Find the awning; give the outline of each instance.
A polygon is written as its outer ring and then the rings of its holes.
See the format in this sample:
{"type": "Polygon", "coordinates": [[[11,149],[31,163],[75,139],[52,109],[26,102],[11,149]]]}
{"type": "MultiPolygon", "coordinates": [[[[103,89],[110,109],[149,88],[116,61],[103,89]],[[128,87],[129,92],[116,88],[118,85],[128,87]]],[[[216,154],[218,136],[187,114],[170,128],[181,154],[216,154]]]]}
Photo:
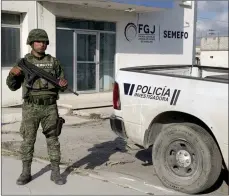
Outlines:
{"type": "Polygon", "coordinates": [[[174,0],[66,0],[50,0],[50,1],[58,3],[74,4],[84,6],[102,8],[106,9],[119,10],[133,12],[149,12],[156,11],[164,9],[169,9],[173,8],[174,2],[174,0]]]}

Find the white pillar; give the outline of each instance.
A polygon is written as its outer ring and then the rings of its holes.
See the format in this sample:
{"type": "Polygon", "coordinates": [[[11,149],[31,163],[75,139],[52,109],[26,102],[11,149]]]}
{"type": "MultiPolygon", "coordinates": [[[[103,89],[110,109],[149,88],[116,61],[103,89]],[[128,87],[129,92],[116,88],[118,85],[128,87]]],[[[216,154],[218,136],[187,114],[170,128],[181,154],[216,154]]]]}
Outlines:
{"type": "Polygon", "coordinates": [[[37,6],[38,24],[38,28],[44,29],[47,33],[49,38],[49,44],[47,48],[46,53],[52,55],[52,56],[56,56],[56,18],[54,14],[47,9],[43,3],[44,2],[39,2],[38,4],[37,2],[37,6]]]}

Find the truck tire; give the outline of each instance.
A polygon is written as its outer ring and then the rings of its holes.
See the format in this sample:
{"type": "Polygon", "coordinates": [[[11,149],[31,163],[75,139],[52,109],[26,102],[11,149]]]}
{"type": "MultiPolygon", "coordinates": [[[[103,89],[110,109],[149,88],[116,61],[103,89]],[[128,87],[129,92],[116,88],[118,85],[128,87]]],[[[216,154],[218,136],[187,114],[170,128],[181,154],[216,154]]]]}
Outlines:
{"type": "Polygon", "coordinates": [[[165,187],[173,189],[177,191],[189,194],[194,194],[202,192],[211,187],[216,182],[219,177],[222,167],[222,159],[221,154],[217,145],[212,136],[203,128],[195,124],[189,123],[180,123],[178,124],[172,124],[168,126],[163,130],[160,133],[156,139],[152,151],[152,159],[155,171],[157,175],[165,187]]]}

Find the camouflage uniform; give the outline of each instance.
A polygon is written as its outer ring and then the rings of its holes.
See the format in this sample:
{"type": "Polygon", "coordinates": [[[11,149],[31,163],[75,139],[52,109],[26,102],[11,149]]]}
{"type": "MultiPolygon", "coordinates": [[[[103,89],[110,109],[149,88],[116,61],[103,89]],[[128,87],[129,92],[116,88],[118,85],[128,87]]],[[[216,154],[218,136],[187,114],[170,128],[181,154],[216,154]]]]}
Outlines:
{"type": "MultiPolygon", "coordinates": [[[[52,167],[52,171],[51,180],[53,180],[58,184],[63,184],[63,181],[59,173],[60,153],[60,144],[58,138],[55,133],[57,124],[58,114],[58,108],[56,102],[58,98],[58,89],[55,88],[55,86],[40,78],[35,81],[33,85],[33,89],[28,90],[26,86],[26,80],[25,73],[22,72],[20,75],[16,76],[11,73],[10,72],[7,78],[7,84],[9,88],[13,91],[15,91],[22,87],[23,97],[24,101],[22,107],[22,120],[20,129],[20,133],[23,139],[21,146],[21,157],[23,165],[23,169],[22,173],[17,181],[17,184],[24,184],[28,183],[31,179],[31,165],[33,157],[34,150],[34,146],[36,139],[37,132],[40,122],[43,129],[43,133],[46,138],[48,153],[52,167]]],[[[55,58],[50,55],[46,54],[42,57],[39,58],[31,54],[27,54],[24,58],[28,61],[45,70],[57,78],[64,78],[64,74],[63,69],[59,61],[55,58]]],[[[35,29],[30,32],[27,42],[27,44],[30,44],[34,41],[45,41],[49,43],[48,37],[45,31],[40,29],[35,29]]],[[[62,89],[64,91],[67,86],[62,89]]],[[[17,63],[13,66],[16,67],[17,63]]]]}

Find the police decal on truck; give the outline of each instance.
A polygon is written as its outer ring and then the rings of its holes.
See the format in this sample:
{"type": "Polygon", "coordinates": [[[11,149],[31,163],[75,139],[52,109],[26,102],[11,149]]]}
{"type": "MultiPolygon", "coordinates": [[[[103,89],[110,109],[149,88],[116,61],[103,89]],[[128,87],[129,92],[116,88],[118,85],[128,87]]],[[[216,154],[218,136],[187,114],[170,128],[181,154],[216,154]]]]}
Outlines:
{"type": "Polygon", "coordinates": [[[124,94],[126,95],[133,96],[141,98],[151,99],[160,101],[164,101],[169,102],[170,99],[170,105],[176,105],[178,99],[181,91],[181,90],[174,89],[176,90],[172,90],[169,88],[165,87],[147,86],[132,84],[128,83],[124,83],[124,94]]]}

